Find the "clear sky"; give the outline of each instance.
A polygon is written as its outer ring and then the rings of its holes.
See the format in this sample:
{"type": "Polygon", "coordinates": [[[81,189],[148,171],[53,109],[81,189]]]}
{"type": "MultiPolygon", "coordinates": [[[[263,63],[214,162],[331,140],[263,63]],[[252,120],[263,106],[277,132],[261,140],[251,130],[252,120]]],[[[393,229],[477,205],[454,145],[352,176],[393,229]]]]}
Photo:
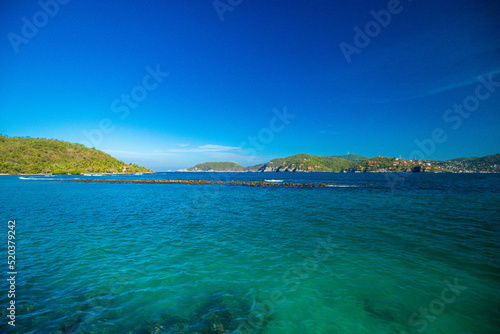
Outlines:
{"type": "Polygon", "coordinates": [[[147,166],[157,171],[185,168],[204,161],[233,161],[246,166],[302,152],[319,155],[359,154],[444,159],[466,156],[481,156],[500,152],[500,1],[460,0],[427,1],[393,0],[279,1],[257,0],[146,1],[116,0],[102,1],[54,0],[28,1],[6,0],[0,4],[0,133],[7,135],[51,138],[80,143],[103,150],[122,160],[147,166]]]}

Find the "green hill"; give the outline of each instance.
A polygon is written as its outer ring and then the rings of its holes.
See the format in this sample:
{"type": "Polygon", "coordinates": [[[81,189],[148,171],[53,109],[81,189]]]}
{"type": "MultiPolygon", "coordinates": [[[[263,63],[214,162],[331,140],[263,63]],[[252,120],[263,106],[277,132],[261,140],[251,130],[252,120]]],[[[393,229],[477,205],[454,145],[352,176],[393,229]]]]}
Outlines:
{"type": "Polygon", "coordinates": [[[494,154],[492,155],[491,155],[480,157],[459,158],[447,160],[450,161],[464,162],[471,163],[475,163],[494,164],[500,164],[500,154],[494,154]]]}
{"type": "Polygon", "coordinates": [[[135,173],[139,172],[144,173],[153,172],[152,170],[133,164],[126,164],[99,150],[86,148],[81,144],[77,144],[51,139],[10,137],[0,136],[0,173],[9,174],[35,174],[42,173],[63,174],[102,173],[135,173]]]}
{"type": "Polygon", "coordinates": [[[462,158],[443,161],[419,160],[410,160],[406,159],[377,156],[370,158],[359,155],[352,154],[336,156],[319,156],[302,153],[287,157],[274,159],[266,163],[244,168],[237,164],[230,162],[209,162],[197,165],[186,170],[189,171],[236,171],[259,172],[482,172],[500,172],[500,154],[496,154],[483,157],[467,158],[462,158]]]}
{"type": "Polygon", "coordinates": [[[207,162],[199,164],[198,164],[193,167],[186,169],[189,171],[205,171],[203,172],[210,171],[245,171],[245,168],[235,163],[231,162],[207,162]]]}
{"type": "Polygon", "coordinates": [[[453,164],[453,167],[460,167],[464,169],[478,171],[491,170],[493,165],[500,166],[500,153],[491,155],[480,157],[460,158],[447,160],[446,163],[453,164]]]}
{"type": "Polygon", "coordinates": [[[334,156],[332,157],[345,159],[347,160],[352,161],[362,161],[367,160],[370,158],[365,156],[354,154],[348,154],[346,155],[340,155],[334,156]]]}
{"type": "Polygon", "coordinates": [[[354,162],[342,158],[331,156],[326,156],[324,157],[302,153],[284,158],[274,159],[263,165],[260,170],[263,171],[336,171],[342,171],[346,169],[354,167],[354,162]]]}

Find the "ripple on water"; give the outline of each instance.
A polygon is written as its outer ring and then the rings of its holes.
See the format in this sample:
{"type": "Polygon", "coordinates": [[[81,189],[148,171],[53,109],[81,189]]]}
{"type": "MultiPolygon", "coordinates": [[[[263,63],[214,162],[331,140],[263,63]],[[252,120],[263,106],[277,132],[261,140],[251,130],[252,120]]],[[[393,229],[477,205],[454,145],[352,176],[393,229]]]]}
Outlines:
{"type": "MultiPolygon", "coordinates": [[[[338,185],[358,185],[362,187],[307,189],[235,187],[220,187],[209,192],[202,186],[172,185],[77,184],[10,179],[0,180],[5,191],[0,193],[0,209],[7,215],[19,216],[19,267],[18,298],[19,332],[50,333],[214,333],[231,332],[243,323],[257,333],[415,333],[419,328],[410,326],[409,317],[439,297],[446,284],[455,280],[466,287],[427,328],[428,333],[493,333],[499,331],[496,296],[500,295],[499,206],[499,177],[464,175],[458,187],[452,188],[458,176],[417,175],[391,189],[381,175],[280,175],[267,177],[285,182],[322,182],[338,185]],[[272,306],[272,313],[252,320],[262,324],[255,329],[250,323],[262,304],[272,306]],[[329,238],[337,247],[328,252],[320,246],[329,238]],[[282,294],[279,302],[268,303],[277,290],[282,294]],[[325,257],[316,263],[311,261],[317,252],[325,257]],[[303,268],[306,258],[310,267],[303,268]]],[[[5,307],[1,312],[0,326],[4,328],[7,313],[5,307]]],[[[249,175],[241,175],[242,181],[252,181],[249,175]]],[[[0,304],[5,305],[6,297],[0,295],[0,304]]],[[[6,282],[0,287],[5,292],[6,282]]]]}

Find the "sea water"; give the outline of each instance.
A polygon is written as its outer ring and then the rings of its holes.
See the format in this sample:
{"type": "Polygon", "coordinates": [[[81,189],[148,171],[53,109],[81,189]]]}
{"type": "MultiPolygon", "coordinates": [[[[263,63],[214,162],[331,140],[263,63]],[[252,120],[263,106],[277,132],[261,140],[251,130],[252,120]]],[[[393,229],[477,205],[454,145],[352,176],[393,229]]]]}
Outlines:
{"type": "Polygon", "coordinates": [[[300,183],[326,183],[331,186],[319,188],[255,187],[220,185],[102,183],[63,182],[69,178],[96,178],[84,176],[0,176],[0,203],[2,239],[0,273],[0,333],[399,333],[500,333],[500,174],[254,173],[165,173],[156,175],[104,176],[99,179],[209,179],[227,181],[260,181],[269,180],[300,183]],[[15,298],[8,297],[10,286],[7,261],[8,221],[15,221],[15,298]],[[15,328],[10,323],[8,306],[15,300],[15,328]]]}

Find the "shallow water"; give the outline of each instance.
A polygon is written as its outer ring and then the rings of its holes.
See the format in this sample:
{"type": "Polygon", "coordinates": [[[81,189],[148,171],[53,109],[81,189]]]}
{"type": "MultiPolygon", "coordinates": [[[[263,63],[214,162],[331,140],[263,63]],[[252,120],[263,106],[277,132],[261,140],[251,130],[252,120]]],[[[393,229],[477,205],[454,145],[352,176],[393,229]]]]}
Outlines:
{"type": "MultiPolygon", "coordinates": [[[[494,333],[500,331],[500,237],[500,174],[258,173],[167,173],[158,175],[122,176],[118,178],[211,179],[246,181],[282,180],[286,182],[329,183],[331,188],[263,188],[223,185],[149,184],[118,184],[63,182],[57,179],[75,177],[67,176],[20,178],[15,176],[0,176],[0,208],[5,226],[3,259],[7,258],[7,221],[16,219],[16,333],[237,333],[279,333],[494,333]]],[[[0,299],[2,307],[1,332],[15,332],[7,323],[7,264],[4,260],[0,299]]]]}

